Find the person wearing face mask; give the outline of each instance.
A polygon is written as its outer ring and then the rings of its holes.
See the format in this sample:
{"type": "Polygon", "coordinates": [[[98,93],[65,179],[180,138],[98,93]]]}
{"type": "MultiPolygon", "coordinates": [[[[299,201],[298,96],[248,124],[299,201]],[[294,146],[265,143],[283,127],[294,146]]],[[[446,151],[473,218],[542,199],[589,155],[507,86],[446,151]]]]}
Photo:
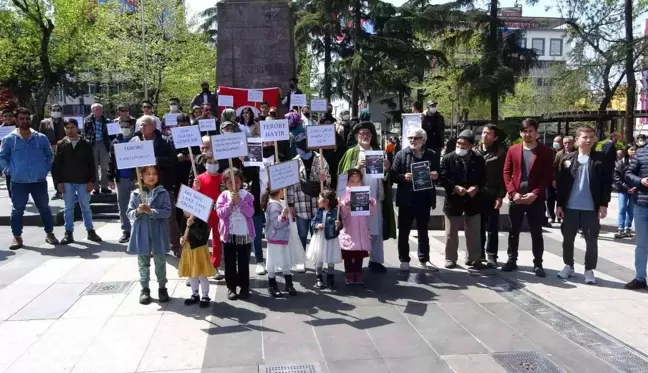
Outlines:
{"type": "Polygon", "coordinates": [[[208,104],[214,108],[218,107],[218,98],[217,94],[210,91],[209,84],[208,82],[203,82],[201,85],[201,92],[198,93],[191,102],[191,107],[197,106],[201,106],[204,104],[208,104]]]}
{"type": "Polygon", "coordinates": [[[428,110],[424,114],[422,120],[422,128],[427,132],[427,138],[426,147],[433,150],[439,154],[444,142],[445,123],[444,118],[437,110],[437,102],[433,100],[427,103],[428,110]]]}
{"type": "MultiPolygon", "coordinates": [[[[180,102],[178,98],[169,98],[169,114],[173,114],[177,115],[182,114],[181,108],[179,102],[180,102]]],[[[171,137],[171,126],[166,126],[166,114],[161,121],[161,127],[155,127],[166,137],[171,137]]]]}
{"type": "Polygon", "coordinates": [[[466,243],[466,264],[477,271],[487,268],[480,260],[481,253],[480,232],[481,218],[480,214],[481,208],[480,194],[485,185],[486,179],[486,171],[484,159],[473,151],[474,135],[471,130],[463,130],[457,138],[455,152],[443,157],[440,168],[440,183],[445,190],[445,198],[443,211],[445,215],[445,267],[449,269],[456,267],[458,258],[458,233],[459,227],[463,220],[466,243]]]}
{"type": "Polygon", "coordinates": [[[301,134],[305,134],[305,129],[302,123],[301,115],[295,112],[292,112],[285,115],[285,117],[288,121],[289,127],[289,141],[280,141],[278,144],[279,151],[284,154],[288,157],[286,160],[295,158],[298,154],[297,147],[297,136],[301,134]]]}
{"type": "Polygon", "coordinates": [[[312,114],[309,105],[305,105],[301,107],[302,111],[302,122],[304,126],[315,125],[317,125],[317,121],[316,121],[312,118],[312,114]]]}
{"type": "Polygon", "coordinates": [[[297,78],[292,77],[289,81],[290,92],[282,98],[282,104],[286,105],[286,112],[288,112],[293,109],[297,109],[297,106],[292,105],[291,100],[291,94],[303,94],[303,93],[298,87],[298,82],[297,78]]]}
{"type": "Polygon", "coordinates": [[[637,148],[638,149],[644,147],[646,144],[646,135],[642,134],[639,134],[636,138],[635,144],[637,148]]]}
{"type": "MultiPolygon", "coordinates": [[[[50,114],[51,116],[41,121],[39,126],[38,131],[47,137],[52,147],[52,151],[56,153],[56,144],[65,137],[65,124],[62,115],[62,109],[60,105],[56,104],[51,106],[50,114]]],[[[56,191],[51,198],[53,200],[61,199],[62,195],[60,191],[56,190],[56,191]]]]}
{"type": "Polygon", "coordinates": [[[129,117],[121,117],[119,121],[121,133],[116,136],[111,145],[110,152],[110,158],[108,174],[109,186],[112,191],[116,189],[118,206],[122,235],[119,239],[119,243],[126,243],[130,240],[131,232],[131,223],[127,215],[128,205],[131,193],[135,188],[136,174],[135,169],[118,169],[115,154],[115,144],[130,142],[134,134],[134,121],[129,117]]]}
{"type": "Polygon", "coordinates": [[[349,110],[343,110],[340,115],[339,121],[336,122],[336,132],[344,139],[345,143],[349,137],[352,127],[351,122],[351,118],[349,110]]]}
{"type": "MultiPolygon", "coordinates": [[[[151,101],[149,100],[142,100],[141,103],[142,117],[138,118],[136,122],[135,131],[139,131],[141,123],[141,118],[146,115],[146,116],[150,116],[154,118],[156,125],[157,128],[160,129],[162,128],[162,123],[160,119],[156,116],[153,113],[153,105],[151,101]]],[[[119,117],[118,120],[120,119],[119,117]]]]}

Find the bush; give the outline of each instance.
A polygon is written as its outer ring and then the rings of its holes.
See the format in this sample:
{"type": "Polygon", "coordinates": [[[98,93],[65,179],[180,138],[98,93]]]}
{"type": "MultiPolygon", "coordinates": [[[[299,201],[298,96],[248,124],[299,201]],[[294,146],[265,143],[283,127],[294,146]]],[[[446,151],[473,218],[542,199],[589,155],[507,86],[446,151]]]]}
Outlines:
{"type": "MultiPolygon", "coordinates": [[[[594,150],[599,151],[601,151],[603,147],[603,146],[610,140],[606,139],[596,143],[594,150]]],[[[617,141],[615,144],[615,149],[618,150],[624,150],[626,146],[626,144],[625,143],[621,141],[617,141]]]]}

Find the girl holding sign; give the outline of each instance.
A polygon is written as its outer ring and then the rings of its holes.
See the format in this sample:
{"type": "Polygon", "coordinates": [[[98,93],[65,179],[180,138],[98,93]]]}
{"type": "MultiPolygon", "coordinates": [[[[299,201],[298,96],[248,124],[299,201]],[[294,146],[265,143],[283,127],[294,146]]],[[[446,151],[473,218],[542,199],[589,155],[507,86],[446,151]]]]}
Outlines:
{"type": "Polygon", "coordinates": [[[216,272],[210,260],[210,253],[207,244],[210,232],[210,228],[207,223],[189,214],[185,214],[187,218],[188,233],[182,238],[183,249],[178,270],[179,277],[188,277],[192,291],[192,295],[184,301],[184,305],[192,305],[200,302],[200,308],[204,308],[208,307],[211,300],[209,297],[209,284],[208,277],[214,276],[216,272]],[[202,291],[202,299],[199,295],[199,284],[202,291]]]}

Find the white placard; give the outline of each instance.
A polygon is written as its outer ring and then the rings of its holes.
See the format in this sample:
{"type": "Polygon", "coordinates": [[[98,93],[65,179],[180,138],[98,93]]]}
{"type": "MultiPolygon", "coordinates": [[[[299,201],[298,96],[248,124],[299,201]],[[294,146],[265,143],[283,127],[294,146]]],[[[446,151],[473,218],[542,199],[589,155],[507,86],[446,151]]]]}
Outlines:
{"type": "Polygon", "coordinates": [[[84,117],[76,116],[72,116],[74,117],[63,117],[64,121],[68,121],[70,119],[75,119],[77,122],[80,130],[81,128],[81,131],[84,127],[84,117]]]}
{"type": "Polygon", "coordinates": [[[272,120],[260,121],[260,128],[261,138],[265,141],[278,141],[289,140],[289,136],[290,136],[288,120],[286,119],[279,120],[272,120]]]}
{"type": "Polygon", "coordinates": [[[139,141],[123,143],[118,143],[114,144],[116,162],[118,169],[131,169],[131,168],[148,166],[157,164],[154,152],[153,140],[148,140],[146,141],[139,141]]]}
{"type": "Polygon", "coordinates": [[[326,112],[326,111],[328,104],[328,100],[324,99],[311,99],[311,103],[310,106],[311,112],[326,112]]]}
{"type": "Polygon", "coordinates": [[[301,107],[306,105],[306,95],[304,94],[291,94],[290,99],[291,110],[294,106],[296,106],[301,107]]]}
{"type": "Polygon", "coordinates": [[[177,126],[177,118],[180,113],[169,113],[165,115],[165,127],[172,127],[177,126]]]}
{"type": "Polygon", "coordinates": [[[269,189],[273,191],[285,188],[299,183],[299,160],[293,160],[291,161],[285,162],[267,167],[269,183],[269,189]]]}
{"type": "Polygon", "coordinates": [[[336,148],[336,133],[334,123],[329,125],[322,125],[306,126],[307,142],[307,147],[311,149],[332,148],[336,148]]]}
{"type": "Polygon", "coordinates": [[[174,147],[178,149],[194,147],[198,147],[202,145],[202,141],[199,128],[195,126],[183,126],[171,128],[172,138],[174,143],[174,147]]]}
{"type": "Polygon", "coordinates": [[[244,157],[248,155],[247,142],[247,137],[245,132],[239,132],[235,133],[231,133],[211,136],[212,149],[213,155],[216,160],[233,158],[244,157]]]}
{"type": "Polygon", "coordinates": [[[177,200],[176,207],[195,216],[207,223],[211,212],[214,201],[207,196],[184,185],[181,185],[177,200]]]}
{"type": "Polygon", "coordinates": [[[108,135],[111,136],[117,135],[121,133],[121,129],[120,124],[119,122],[110,122],[112,123],[108,123],[107,126],[108,135]]]}
{"type": "Polygon", "coordinates": [[[218,106],[223,107],[232,107],[234,106],[233,101],[233,96],[221,95],[219,95],[218,98],[218,106]]]}
{"type": "Polygon", "coordinates": [[[407,133],[410,128],[421,128],[421,115],[423,114],[417,113],[411,114],[402,114],[402,140],[403,148],[411,145],[407,137],[407,133]]]}
{"type": "Polygon", "coordinates": [[[370,216],[370,186],[362,186],[360,187],[350,187],[350,204],[351,216],[370,216]]]}
{"type": "Polygon", "coordinates": [[[263,102],[263,92],[259,90],[248,90],[248,101],[251,102],[263,102]]]}
{"type": "Polygon", "coordinates": [[[366,175],[372,178],[384,178],[384,152],[381,150],[378,151],[365,151],[365,169],[366,175]]]}
{"type": "Polygon", "coordinates": [[[10,133],[17,128],[15,127],[17,126],[3,126],[1,127],[0,128],[0,140],[10,133]]]}
{"type": "Polygon", "coordinates": [[[212,131],[217,131],[216,124],[216,119],[214,118],[210,118],[206,119],[200,119],[199,122],[199,127],[201,132],[212,131]]]}
{"type": "Polygon", "coordinates": [[[346,188],[348,183],[348,174],[345,173],[343,174],[338,175],[337,188],[337,197],[340,198],[344,196],[346,192],[346,188]]]}
{"type": "Polygon", "coordinates": [[[255,137],[248,137],[247,140],[248,151],[248,155],[244,159],[244,166],[248,167],[253,166],[259,167],[263,166],[263,143],[261,138],[255,137]]]}

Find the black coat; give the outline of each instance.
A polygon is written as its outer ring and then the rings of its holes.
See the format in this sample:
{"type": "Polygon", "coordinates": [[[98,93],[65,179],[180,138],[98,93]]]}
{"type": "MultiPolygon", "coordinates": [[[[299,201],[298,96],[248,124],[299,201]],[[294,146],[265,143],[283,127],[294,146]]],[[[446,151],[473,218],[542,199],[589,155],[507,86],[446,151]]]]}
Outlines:
{"type": "Polygon", "coordinates": [[[625,173],[630,165],[630,159],[625,157],[624,158],[617,160],[615,164],[614,175],[614,185],[618,192],[627,192],[630,188],[625,180],[625,173]]]}
{"type": "Polygon", "coordinates": [[[506,189],[503,177],[503,171],[507,149],[503,144],[494,144],[489,148],[484,150],[481,145],[477,146],[474,150],[478,154],[484,158],[486,173],[486,181],[480,193],[480,197],[485,201],[493,201],[498,198],[504,198],[506,195],[506,189]]]}
{"type": "Polygon", "coordinates": [[[430,115],[425,114],[422,120],[422,127],[426,132],[427,136],[426,145],[427,148],[438,152],[442,148],[444,144],[444,140],[445,122],[444,118],[438,111],[430,115]]]}
{"type": "MultiPolygon", "coordinates": [[[[608,182],[611,178],[612,171],[610,167],[605,153],[594,151],[590,152],[589,169],[589,184],[595,211],[598,211],[600,206],[607,207],[611,196],[611,183],[608,182]]],[[[562,160],[559,166],[558,177],[556,181],[557,187],[557,206],[563,208],[567,206],[571,191],[579,169],[581,166],[577,159],[579,154],[577,151],[565,155],[562,160]]]]}
{"type": "Polygon", "coordinates": [[[194,222],[189,228],[189,232],[187,238],[190,248],[193,249],[203,246],[207,245],[209,238],[210,233],[210,229],[209,225],[205,222],[194,216],[194,222]]]}
{"type": "Polygon", "coordinates": [[[52,178],[56,184],[61,183],[81,184],[96,183],[97,173],[95,165],[92,145],[86,140],[80,137],[74,148],[67,137],[58,141],[52,167],[52,178]]]}
{"type": "MultiPolygon", "coordinates": [[[[156,161],[156,163],[161,172],[159,183],[168,191],[174,191],[175,181],[176,183],[175,168],[177,161],[177,153],[171,141],[162,135],[160,131],[156,130],[154,132],[153,144],[156,161]]],[[[143,141],[143,136],[140,130],[133,135],[143,141]]]]}
{"type": "Polygon", "coordinates": [[[205,103],[209,103],[212,108],[212,110],[216,111],[218,107],[218,94],[209,92],[207,95],[207,102],[204,101],[204,93],[201,91],[194,97],[191,103],[191,109],[195,106],[201,106],[205,103]]]}
{"type": "Polygon", "coordinates": [[[445,188],[445,198],[443,212],[449,216],[459,216],[464,214],[467,216],[472,216],[480,213],[481,209],[481,194],[486,182],[486,171],[484,159],[478,154],[472,151],[467,155],[468,159],[466,163],[455,153],[450,153],[444,156],[441,161],[440,174],[440,184],[445,188]],[[462,196],[455,194],[454,190],[457,185],[467,189],[476,185],[479,189],[478,193],[472,198],[467,194],[462,196]]]}
{"type": "Polygon", "coordinates": [[[625,172],[625,180],[630,188],[635,187],[637,188],[637,198],[636,203],[641,206],[648,207],[648,188],[642,185],[641,184],[641,179],[648,178],[648,147],[645,146],[637,150],[635,157],[630,162],[629,166],[625,172]]]}
{"type": "Polygon", "coordinates": [[[423,200],[427,199],[431,203],[429,207],[436,208],[436,190],[434,187],[426,190],[418,191],[413,190],[412,182],[405,179],[405,174],[411,173],[411,164],[417,162],[426,161],[430,161],[430,171],[439,171],[439,155],[430,149],[426,149],[421,159],[415,159],[414,155],[410,146],[406,148],[398,152],[395,157],[390,172],[391,179],[397,184],[396,206],[403,208],[409,208],[423,200]]]}

